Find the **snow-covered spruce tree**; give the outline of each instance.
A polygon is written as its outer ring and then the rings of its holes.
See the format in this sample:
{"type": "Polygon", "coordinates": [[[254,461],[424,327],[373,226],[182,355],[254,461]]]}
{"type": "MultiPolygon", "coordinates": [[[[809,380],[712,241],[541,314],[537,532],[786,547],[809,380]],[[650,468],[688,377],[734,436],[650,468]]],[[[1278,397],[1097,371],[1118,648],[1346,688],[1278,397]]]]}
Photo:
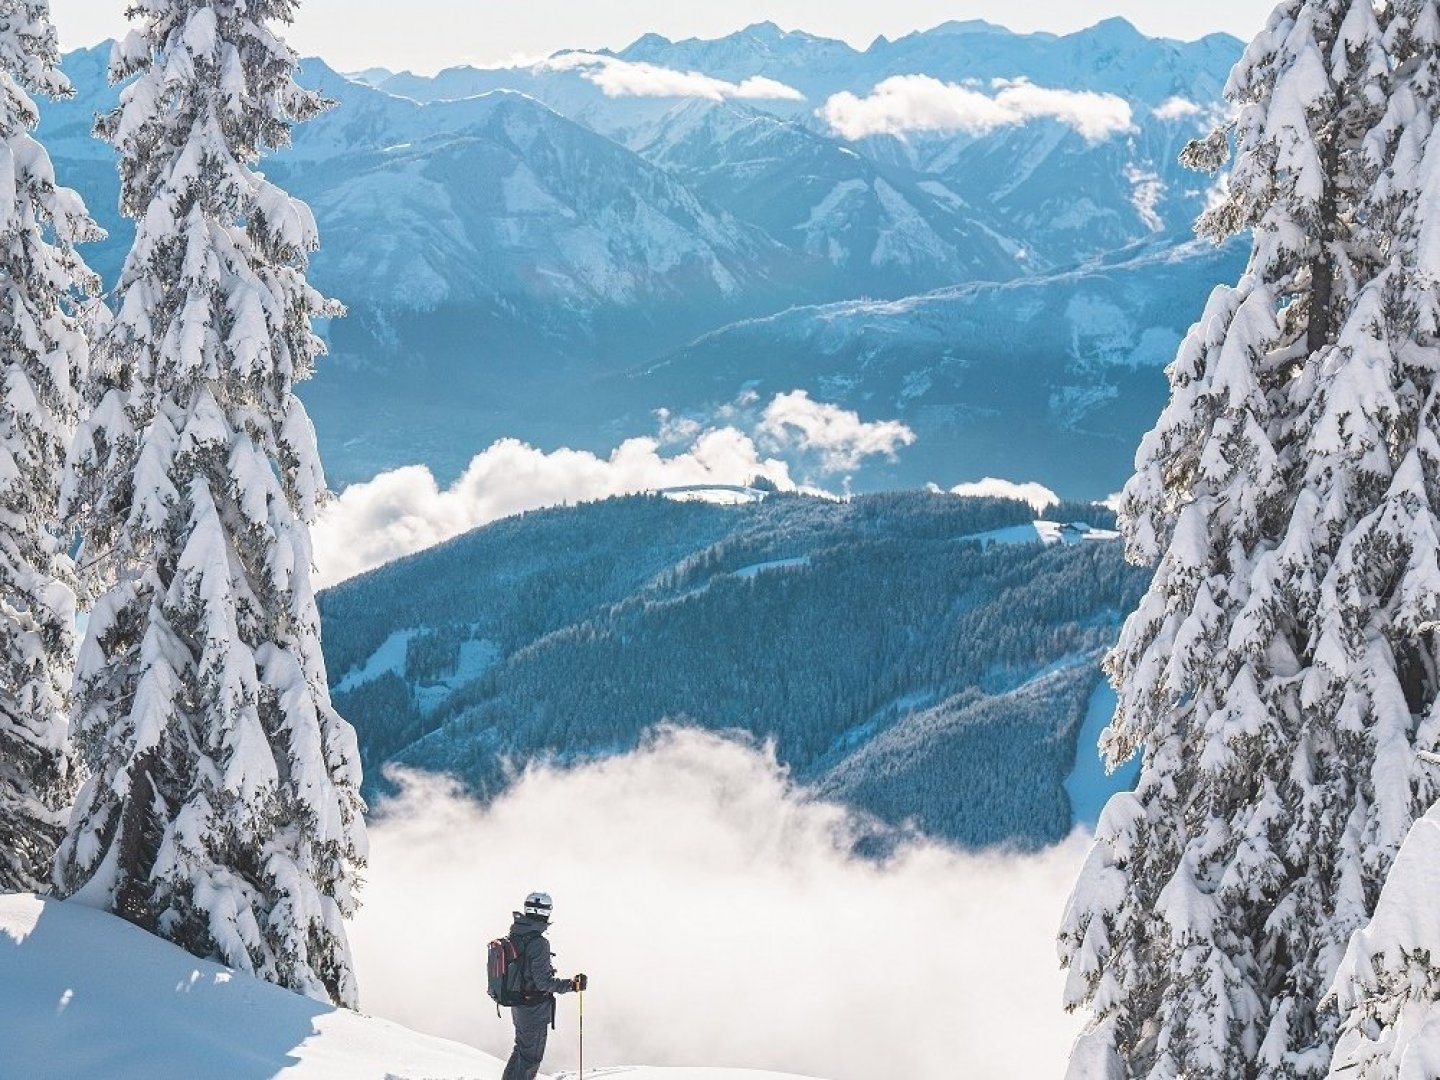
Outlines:
{"type": "MultiPolygon", "coordinates": [[[[1396,121],[1392,98],[1408,76],[1385,34],[1402,4],[1378,9],[1368,0],[1294,0],[1279,7],[1233,73],[1226,92],[1236,107],[1236,156],[1225,200],[1201,220],[1202,231],[1218,238],[1253,228],[1252,260],[1238,287],[1218,289],[1171,368],[1172,401],[1141,447],[1122,513],[1130,556],[1159,566],[1152,586],[1107,663],[1120,700],[1103,748],[1113,762],[1141,751],[1145,765],[1136,792],[1111,800],[1061,929],[1061,953],[1070,970],[1066,1004],[1093,1014],[1072,1055],[1072,1077],[1299,1078],[1325,1075],[1340,1019],[1325,997],[1352,931],[1365,923],[1410,822],[1435,796],[1434,778],[1416,765],[1415,748],[1435,745],[1439,654],[1426,626],[1440,614],[1440,549],[1435,516],[1440,448],[1431,353],[1401,347],[1407,335],[1392,275],[1395,211],[1410,197],[1390,189],[1396,121]]],[[[1230,133],[1223,129],[1188,152],[1196,165],[1221,165],[1230,133]]]]}
{"type": "MultiPolygon", "coordinates": [[[[1394,234],[1385,271],[1375,287],[1374,331],[1392,350],[1396,370],[1408,380],[1409,406],[1419,405],[1418,445],[1410,475],[1411,497],[1424,515],[1430,550],[1413,555],[1428,560],[1429,622],[1410,622],[1407,651],[1432,664],[1437,584],[1436,522],[1429,509],[1440,504],[1440,450],[1435,431],[1440,410],[1440,138],[1433,137],[1440,112],[1440,1],[1398,0],[1391,9],[1387,37],[1396,62],[1395,88],[1382,132],[1389,151],[1389,167],[1372,195],[1371,214],[1394,234]]],[[[1414,825],[1390,871],[1371,923],[1352,938],[1334,987],[1336,1003],[1346,1018],[1330,1075],[1357,1080],[1440,1076],[1440,875],[1440,806],[1432,805],[1426,815],[1414,825]]],[[[1403,795],[1406,763],[1397,759],[1392,783],[1403,795]]],[[[1427,746],[1433,747],[1435,720],[1426,725],[1427,746]]],[[[1420,765],[1435,777],[1435,765],[1420,765]]]]}
{"type": "Polygon", "coordinates": [[[57,185],[48,155],[31,134],[39,118],[31,93],[57,98],[72,92],[58,68],[59,54],[47,0],[0,0],[0,361],[5,393],[0,409],[0,891],[46,891],[73,792],[65,701],[73,664],[74,598],[68,556],[57,526],[63,459],[78,413],[77,383],[88,362],[88,343],[76,317],[76,305],[98,286],[75,251],[75,244],[101,236],[77,195],[57,185]]]}
{"type": "Polygon", "coordinates": [[[96,403],[72,450],[65,500],[82,522],[84,563],[101,576],[75,676],[75,739],[93,774],[83,787],[55,869],[61,892],[110,909],[187,948],[309,995],[352,1006],[357,996],[343,920],[353,911],[356,874],[366,855],[354,732],[331,707],[311,583],[310,523],[324,487],[311,423],[292,391],[321,351],[311,319],[339,313],[306,282],[306,264],[318,238],[310,211],[254,170],[261,153],[287,142],[291,124],[314,115],[325,103],[293,82],[297,59],[271,27],[292,17],[295,0],[145,0],[131,8],[142,24],[114,51],[111,78],[134,77],[116,110],[98,121],[97,132],[121,152],[122,208],[138,225],[120,283],[115,321],[96,349],[96,403]]]}

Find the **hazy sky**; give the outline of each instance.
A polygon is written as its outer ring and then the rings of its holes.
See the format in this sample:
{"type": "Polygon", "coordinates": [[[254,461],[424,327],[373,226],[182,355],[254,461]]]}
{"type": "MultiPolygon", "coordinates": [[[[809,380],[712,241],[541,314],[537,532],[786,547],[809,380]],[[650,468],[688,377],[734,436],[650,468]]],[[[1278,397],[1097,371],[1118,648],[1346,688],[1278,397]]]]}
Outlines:
{"type": "MultiPolygon", "coordinates": [[[[649,30],[674,38],[718,36],[767,18],[786,28],[843,38],[863,47],[880,34],[895,37],[951,19],[986,18],[1019,31],[1072,31],[1112,15],[1123,15],[1147,33],[1190,39],[1221,29],[1248,39],[1260,28],[1275,0],[1213,0],[1205,4],[1182,4],[1167,0],[890,0],[883,5],[857,0],[731,0],[727,3],[687,0],[441,0],[303,0],[299,21],[287,37],[302,53],[321,55],[338,68],[353,70],[372,65],[427,72],[458,63],[490,63],[521,56],[540,55],[566,47],[620,47],[649,30]]],[[[90,44],[122,32],[125,0],[51,0],[65,49],[90,44]]]]}

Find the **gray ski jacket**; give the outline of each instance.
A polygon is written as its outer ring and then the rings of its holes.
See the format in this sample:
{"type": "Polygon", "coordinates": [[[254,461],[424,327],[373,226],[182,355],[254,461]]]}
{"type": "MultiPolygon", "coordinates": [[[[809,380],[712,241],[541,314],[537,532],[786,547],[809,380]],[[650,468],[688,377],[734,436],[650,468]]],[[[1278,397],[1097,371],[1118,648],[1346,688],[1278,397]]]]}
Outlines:
{"type": "Polygon", "coordinates": [[[521,987],[526,1003],[539,1003],[552,995],[572,992],[572,982],[557,977],[548,941],[544,935],[549,926],[547,921],[517,912],[509,934],[519,950],[522,974],[521,987]]]}

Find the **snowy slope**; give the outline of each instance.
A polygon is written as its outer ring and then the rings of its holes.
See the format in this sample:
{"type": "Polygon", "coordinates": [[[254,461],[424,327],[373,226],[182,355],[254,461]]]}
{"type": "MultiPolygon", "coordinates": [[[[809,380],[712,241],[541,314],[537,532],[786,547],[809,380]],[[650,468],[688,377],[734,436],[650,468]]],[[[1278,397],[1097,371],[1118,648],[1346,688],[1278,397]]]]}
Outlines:
{"type": "Polygon", "coordinates": [[[748,103],[695,100],[674,105],[654,126],[630,143],[642,157],[684,179],[696,192],[794,250],[818,292],[898,297],[937,281],[1006,280],[1028,271],[1027,261],[1017,256],[1025,244],[996,234],[989,212],[976,210],[940,180],[921,180],[906,170],[885,169],[848,146],[795,120],[778,117],[748,103]]]}
{"type": "Polygon", "coordinates": [[[611,306],[732,300],[752,289],[775,287],[764,270],[779,268],[784,253],[770,238],[704,203],[679,181],[624,148],[573,123],[523,94],[502,92],[460,102],[423,106],[343,81],[322,64],[311,60],[305,67],[306,80],[342,102],[335,110],[298,130],[294,149],[276,161],[273,171],[312,203],[325,230],[325,245],[315,262],[322,283],[349,301],[426,311],[444,303],[473,303],[494,298],[523,308],[559,304],[582,314],[611,306]]]}
{"type": "MultiPolygon", "coordinates": [[[[323,1005],[193,956],[115,917],[82,906],[23,895],[0,895],[0,1078],[7,1080],[264,1080],[274,1077],[314,1080],[500,1080],[503,1063],[471,1047],[417,1033],[390,1022],[323,1005]]],[[[589,1073],[632,1080],[801,1080],[776,1074],[717,1068],[677,1069],[619,1068],[589,1073]]]]}
{"type": "Polygon", "coordinates": [[[498,1080],[504,1065],[477,1050],[412,1032],[391,1023],[332,1008],[195,957],[117,918],[85,907],[18,894],[0,897],[0,1076],[17,1080],[184,1080],[201,1077],[253,1080],[275,1076],[341,1080],[387,1080],[392,1077],[498,1080]]]}
{"type": "Polygon", "coordinates": [[[1078,737],[1075,764],[1064,785],[1077,825],[1093,833],[1108,799],[1118,790],[1132,790],[1138,780],[1141,762],[1137,756],[1113,773],[1109,772],[1099,750],[1101,735],[1114,717],[1116,706],[1116,693],[1107,681],[1102,679],[1095,686],[1087,706],[1083,723],[1078,737]]]}

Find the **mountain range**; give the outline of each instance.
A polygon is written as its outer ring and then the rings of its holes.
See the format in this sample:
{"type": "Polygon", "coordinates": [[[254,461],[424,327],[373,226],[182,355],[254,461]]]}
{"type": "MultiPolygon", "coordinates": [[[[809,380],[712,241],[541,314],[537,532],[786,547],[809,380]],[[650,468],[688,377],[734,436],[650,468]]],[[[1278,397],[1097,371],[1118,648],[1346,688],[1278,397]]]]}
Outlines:
{"type": "MultiPolygon", "coordinates": [[[[1201,251],[1188,236],[1211,182],[1176,165],[1177,150],[1209,122],[1241,43],[1221,34],[1190,43],[1147,38],[1119,19],[1071,35],[1015,34],[986,23],[953,23],[863,49],[762,23],[713,42],[645,36],[619,52],[568,51],[520,68],[457,68],[429,78],[374,70],[349,77],[309,59],[302,78],[338,104],[297,131],[294,144],[267,161],[267,172],[316,208],[324,243],[313,264],[318,285],[347,304],[351,316],[325,328],[334,354],[306,393],[333,481],[344,484],[402,464],[427,463],[443,481],[499,436],[599,450],[649,427],[651,410],[689,411],[702,422],[738,388],[759,381],[826,387],[869,420],[928,410],[916,448],[851,480],[857,490],[959,480],[1016,468],[1075,495],[1098,498],[1120,485],[1129,451],[1163,394],[1164,348],[1200,311],[1210,287],[1236,272],[1238,254],[1201,251]],[[1088,361],[1064,311],[1106,317],[1090,300],[1100,279],[1120,326],[1151,342],[1121,365],[1088,361]],[[1006,401],[960,401],[948,388],[904,396],[873,390],[865,370],[878,337],[886,342],[885,379],[900,387],[940,386],[959,355],[976,380],[1016,389],[1006,401]],[[1023,414],[1027,451],[988,436],[1023,414]],[[1115,415],[1094,439],[1075,435],[1095,417],[1096,400],[1115,415]],[[823,326],[829,352],[799,351],[823,326]],[[938,110],[948,118],[940,131],[924,119],[938,110]],[[1000,418],[977,428],[966,415],[1000,418]]],[[[113,282],[131,233],[117,215],[113,154],[88,136],[92,116],[112,103],[103,46],[65,57],[77,96],[46,107],[41,128],[63,181],[79,188],[112,236],[89,259],[113,282]]]]}

